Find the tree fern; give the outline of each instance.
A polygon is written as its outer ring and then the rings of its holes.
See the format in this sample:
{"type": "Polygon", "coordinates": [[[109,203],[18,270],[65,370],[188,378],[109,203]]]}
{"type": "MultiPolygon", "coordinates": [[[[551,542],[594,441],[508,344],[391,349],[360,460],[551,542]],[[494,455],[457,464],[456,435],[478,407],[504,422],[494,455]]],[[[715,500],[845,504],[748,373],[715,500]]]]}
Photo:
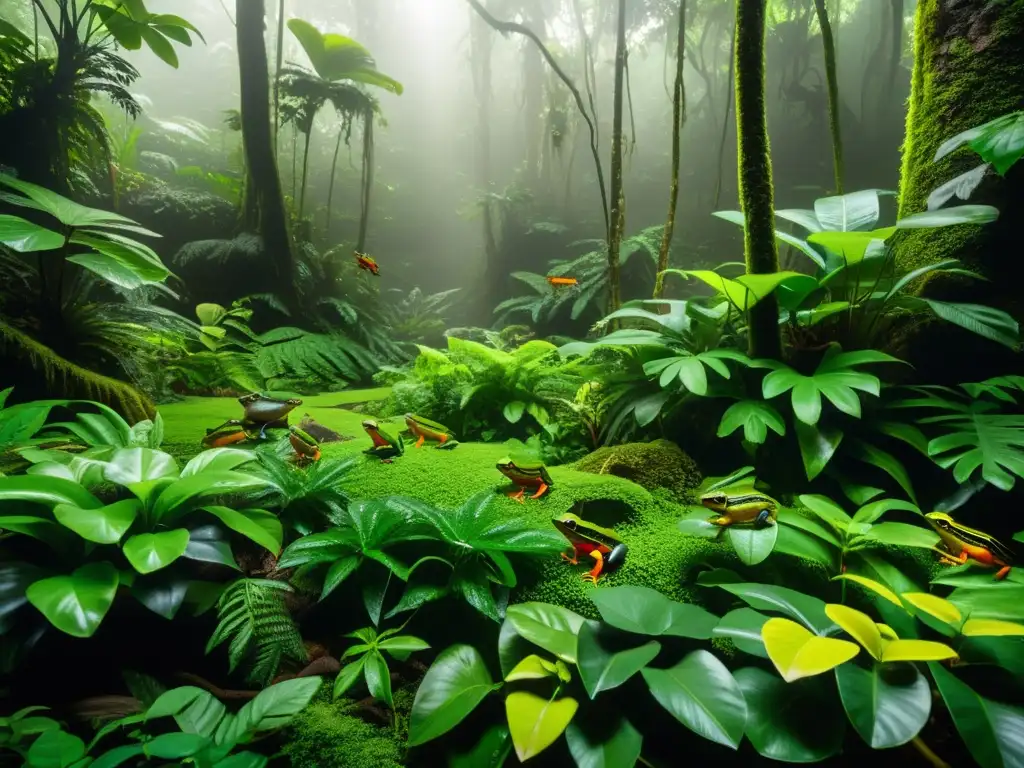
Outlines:
{"type": "Polygon", "coordinates": [[[243,661],[251,665],[247,678],[251,682],[266,686],[273,680],[282,664],[291,661],[304,664],[308,657],[296,625],[286,607],[284,596],[293,590],[287,583],[266,579],[241,578],[226,588],[218,602],[219,623],[207,645],[207,653],[228,640],[229,671],[234,671],[243,661]]]}
{"type": "Polygon", "coordinates": [[[261,347],[258,353],[258,363],[261,373],[266,379],[303,380],[323,386],[332,386],[370,377],[379,365],[379,360],[359,344],[341,334],[312,334],[297,328],[284,327],[275,329],[259,337],[261,347]]]}

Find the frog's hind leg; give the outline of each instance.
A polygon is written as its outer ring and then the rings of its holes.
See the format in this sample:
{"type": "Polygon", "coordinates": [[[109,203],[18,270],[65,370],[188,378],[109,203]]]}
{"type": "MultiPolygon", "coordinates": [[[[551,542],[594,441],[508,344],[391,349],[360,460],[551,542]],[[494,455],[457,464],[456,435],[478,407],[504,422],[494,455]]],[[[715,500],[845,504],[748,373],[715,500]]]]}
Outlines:
{"type": "Polygon", "coordinates": [[[525,488],[519,488],[518,492],[511,492],[505,493],[508,497],[517,501],[520,503],[524,503],[523,499],[525,492],[525,488]]]}
{"type": "Polygon", "coordinates": [[[758,515],[755,521],[755,528],[763,528],[771,525],[771,512],[767,509],[763,509],[758,515]]]}
{"type": "Polygon", "coordinates": [[[573,549],[573,553],[571,556],[565,552],[561,552],[561,558],[569,563],[569,564],[574,566],[578,564],[578,560],[575,549],[573,549]]]}
{"type": "Polygon", "coordinates": [[[420,435],[415,445],[416,448],[420,448],[424,444],[425,438],[423,435],[420,435]]]}
{"type": "Polygon", "coordinates": [[[995,574],[994,579],[1000,581],[1006,578],[1009,574],[1011,570],[1011,565],[1005,565],[995,574]]]}
{"type": "Polygon", "coordinates": [[[533,499],[537,499],[541,496],[548,490],[549,486],[541,481],[538,491],[529,498],[533,499]]]}
{"type": "Polygon", "coordinates": [[[604,559],[602,554],[599,549],[594,549],[588,554],[597,561],[593,569],[582,576],[583,580],[596,585],[602,571],[604,564],[604,559]]]}

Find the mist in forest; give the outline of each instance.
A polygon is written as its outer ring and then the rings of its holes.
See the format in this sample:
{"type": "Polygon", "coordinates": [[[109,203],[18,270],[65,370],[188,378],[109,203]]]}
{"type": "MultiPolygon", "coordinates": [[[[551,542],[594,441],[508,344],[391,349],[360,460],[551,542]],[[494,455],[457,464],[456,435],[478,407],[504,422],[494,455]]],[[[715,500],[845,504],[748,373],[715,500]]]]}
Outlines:
{"type": "MultiPolygon", "coordinates": [[[[380,263],[382,288],[464,289],[451,322],[489,325],[489,308],[476,300],[481,291],[502,299],[512,290],[507,273],[518,270],[545,273],[549,261],[579,255],[572,243],[605,237],[600,194],[588,130],[568,91],[527,37],[491,30],[465,0],[284,0],[285,19],[304,19],[321,31],[354,37],[372,53],[377,69],[402,84],[401,96],[372,88],[380,107],[375,139],[372,207],[365,247],[380,263]],[[484,213],[491,218],[503,285],[480,288],[487,270],[484,213]]],[[[150,10],[183,15],[201,31],[206,41],[179,50],[179,68],[170,68],[148,48],[122,52],[142,73],[132,87],[144,108],[138,145],[144,170],[151,171],[171,155],[178,174],[219,180],[241,178],[241,138],[225,126],[227,111],[239,109],[239,71],[232,3],[188,0],[150,0],[150,10]]],[[[730,58],[734,13],[731,0],[689,0],[686,19],[685,116],[681,142],[680,192],[672,265],[692,268],[743,259],[740,228],[710,216],[714,210],[738,210],[730,58]]],[[[843,0],[829,3],[836,46],[847,189],[896,187],[907,90],[913,3],[906,3],[898,29],[886,3],[875,0],[843,0]]],[[[766,92],[777,208],[805,208],[834,189],[824,58],[813,3],[789,0],[769,4],[766,92]]],[[[665,223],[671,162],[672,96],[678,3],[662,0],[636,0],[629,4],[624,176],[625,236],[665,223]]],[[[587,100],[586,50],[591,54],[599,153],[607,183],[611,147],[616,8],[606,0],[493,0],[485,5],[497,20],[519,22],[537,33],[587,100]]],[[[310,137],[307,188],[303,209],[310,241],[323,250],[355,241],[360,217],[361,124],[350,125],[339,145],[340,123],[332,109],[318,111],[310,137]],[[326,206],[336,146],[340,147],[329,231],[326,206]]],[[[299,197],[304,136],[286,123],[278,134],[278,163],[285,195],[299,197]]],[[[268,0],[265,38],[271,69],[275,66],[278,2],[268,0]]],[[[308,67],[310,63],[294,35],[284,28],[284,64],[308,67]]],[[[131,121],[108,108],[112,121],[131,121]]]]}

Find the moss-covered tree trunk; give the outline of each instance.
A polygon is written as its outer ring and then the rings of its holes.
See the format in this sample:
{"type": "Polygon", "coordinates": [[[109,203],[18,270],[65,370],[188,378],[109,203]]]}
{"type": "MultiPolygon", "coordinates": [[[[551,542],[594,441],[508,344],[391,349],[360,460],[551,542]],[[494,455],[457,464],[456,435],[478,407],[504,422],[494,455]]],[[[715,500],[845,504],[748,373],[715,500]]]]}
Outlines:
{"type": "Polygon", "coordinates": [[[659,253],[657,278],[653,294],[654,299],[660,298],[663,290],[664,278],[663,272],[668,268],[669,256],[675,225],[675,221],[678,205],[681,132],[685,116],[685,89],[684,80],[686,0],[680,0],[676,47],[676,67],[673,98],[672,163],[668,214],[659,253]]]}
{"type": "MultiPolygon", "coordinates": [[[[778,270],[778,254],[774,231],[773,184],[765,106],[765,16],[767,0],[737,0],[736,9],[735,40],[736,113],[738,144],[738,178],[740,202],[746,221],[744,240],[746,271],[752,274],[772,273],[778,270]]],[[[773,294],[758,302],[748,313],[748,343],[750,354],[756,357],[780,358],[781,348],[777,302],[773,294]]]]}
{"type": "Polygon", "coordinates": [[[608,255],[610,298],[610,311],[618,310],[621,302],[620,291],[620,271],[619,254],[625,221],[623,181],[623,136],[624,74],[627,54],[625,28],[626,0],[619,0],[618,6],[613,108],[613,124],[610,189],[611,193],[610,210],[611,214],[608,237],[608,255]]]}
{"type": "Polygon", "coordinates": [[[816,13],[821,31],[827,83],[829,122],[833,156],[835,193],[839,195],[843,194],[843,151],[840,126],[840,108],[836,58],[836,48],[825,0],[815,0],[816,13]]]}
{"type": "Polygon", "coordinates": [[[277,279],[273,284],[277,292],[287,304],[293,304],[294,290],[292,249],[283,195],[276,162],[272,127],[268,61],[264,38],[265,0],[236,0],[237,49],[239,58],[242,129],[247,171],[246,196],[252,196],[254,203],[245,205],[244,209],[251,217],[254,213],[258,219],[246,221],[246,226],[260,233],[266,252],[274,265],[277,279]]]}
{"type": "MultiPolygon", "coordinates": [[[[928,195],[938,186],[981,163],[977,155],[964,148],[934,163],[936,151],[945,139],[1022,107],[1024,100],[1024,0],[918,0],[914,28],[914,65],[900,185],[899,216],[903,217],[926,210],[928,195]]],[[[1024,318],[1024,298],[1021,294],[1020,222],[1024,217],[1024,164],[1019,164],[1003,178],[991,175],[969,199],[970,203],[989,204],[1000,208],[1000,219],[986,226],[959,226],[935,230],[920,229],[903,232],[896,244],[897,263],[902,272],[948,258],[958,258],[990,280],[976,281],[945,278],[928,280],[919,290],[932,298],[988,304],[1012,312],[1019,320],[1024,318]]],[[[940,378],[954,345],[981,362],[996,364],[998,347],[943,323],[928,323],[914,329],[901,346],[913,362],[928,366],[918,370],[922,376],[940,378]],[[926,350],[946,350],[937,356],[926,350]]]]}

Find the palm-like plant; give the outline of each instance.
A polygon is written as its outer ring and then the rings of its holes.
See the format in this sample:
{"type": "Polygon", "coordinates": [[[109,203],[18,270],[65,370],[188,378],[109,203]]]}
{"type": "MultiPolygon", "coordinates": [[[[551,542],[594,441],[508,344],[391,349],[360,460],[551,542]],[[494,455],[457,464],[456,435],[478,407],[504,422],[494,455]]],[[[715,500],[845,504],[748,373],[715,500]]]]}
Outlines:
{"type": "Polygon", "coordinates": [[[308,153],[313,121],[321,108],[328,103],[333,106],[341,120],[332,166],[328,200],[328,232],[337,161],[342,141],[350,139],[353,122],[360,118],[363,123],[363,164],[362,209],[358,250],[364,251],[372,180],[373,119],[379,111],[378,103],[360,86],[368,84],[400,95],[403,90],[402,84],[376,70],[375,61],[368,50],[354,39],[331,33],[324,34],[302,19],[291,19],[287,25],[299,41],[311,63],[312,70],[296,66],[285,67],[281,73],[281,90],[286,99],[281,111],[285,121],[292,121],[305,137],[300,214],[303,210],[308,166],[308,153]]]}

